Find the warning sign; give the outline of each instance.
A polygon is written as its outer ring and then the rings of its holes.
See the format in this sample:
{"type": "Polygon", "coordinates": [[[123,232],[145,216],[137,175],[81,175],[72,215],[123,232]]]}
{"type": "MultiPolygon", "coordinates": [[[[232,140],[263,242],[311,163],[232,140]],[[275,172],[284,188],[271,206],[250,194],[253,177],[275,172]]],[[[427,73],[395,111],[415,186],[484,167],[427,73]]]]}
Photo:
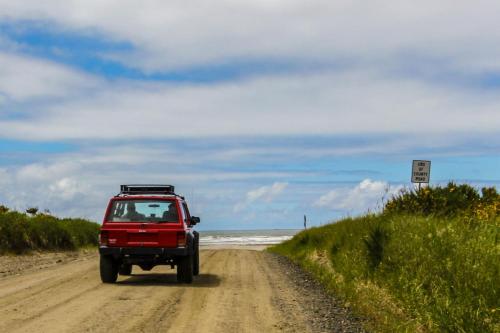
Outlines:
{"type": "Polygon", "coordinates": [[[414,183],[429,183],[430,177],[430,171],[431,161],[417,160],[413,160],[411,182],[414,183]]]}

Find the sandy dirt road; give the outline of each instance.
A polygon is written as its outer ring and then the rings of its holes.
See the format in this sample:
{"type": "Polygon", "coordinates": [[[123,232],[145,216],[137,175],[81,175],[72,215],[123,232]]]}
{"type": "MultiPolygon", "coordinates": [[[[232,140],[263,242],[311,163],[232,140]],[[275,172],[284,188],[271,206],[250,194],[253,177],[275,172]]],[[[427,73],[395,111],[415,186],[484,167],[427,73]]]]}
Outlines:
{"type": "Polygon", "coordinates": [[[4,277],[0,279],[0,332],[284,332],[310,332],[306,318],[302,316],[295,292],[281,271],[275,267],[272,256],[262,251],[227,249],[225,250],[201,250],[201,273],[190,286],[176,283],[175,270],[163,266],[157,267],[150,272],[143,272],[136,266],[131,277],[119,277],[118,283],[113,285],[102,284],[99,277],[97,254],[82,259],[42,269],[4,277]]]}

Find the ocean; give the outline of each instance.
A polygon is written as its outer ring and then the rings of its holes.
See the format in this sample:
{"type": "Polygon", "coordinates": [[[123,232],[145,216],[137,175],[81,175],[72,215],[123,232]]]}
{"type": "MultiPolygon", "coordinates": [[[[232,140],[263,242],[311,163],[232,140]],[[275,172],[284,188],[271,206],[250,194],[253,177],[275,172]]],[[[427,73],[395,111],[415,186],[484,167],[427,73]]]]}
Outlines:
{"type": "Polygon", "coordinates": [[[292,238],[297,233],[301,231],[296,229],[274,229],[272,230],[232,230],[210,231],[200,231],[200,245],[268,245],[277,244],[292,238]]]}

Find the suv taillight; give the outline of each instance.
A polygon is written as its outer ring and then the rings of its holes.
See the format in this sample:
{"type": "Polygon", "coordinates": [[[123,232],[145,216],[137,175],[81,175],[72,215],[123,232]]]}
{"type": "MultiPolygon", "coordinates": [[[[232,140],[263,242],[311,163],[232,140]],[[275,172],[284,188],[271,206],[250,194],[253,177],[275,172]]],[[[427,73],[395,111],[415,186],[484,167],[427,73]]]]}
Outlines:
{"type": "Polygon", "coordinates": [[[109,235],[108,231],[101,231],[99,235],[99,244],[107,246],[109,241],[109,235]]]}
{"type": "Polygon", "coordinates": [[[177,235],[177,247],[185,247],[186,245],[186,236],[185,232],[178,232],[177,235]]]}

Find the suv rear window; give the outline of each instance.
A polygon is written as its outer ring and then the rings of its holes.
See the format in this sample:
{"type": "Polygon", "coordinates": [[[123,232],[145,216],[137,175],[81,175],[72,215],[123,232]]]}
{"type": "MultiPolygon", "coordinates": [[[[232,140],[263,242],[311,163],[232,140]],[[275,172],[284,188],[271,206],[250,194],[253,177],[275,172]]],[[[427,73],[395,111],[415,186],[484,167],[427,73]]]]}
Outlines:
{"type": "Polygon", "coordinates": [[[130,199],[132,200],[117,200],[113,201],[112,206],[105,221],[114,222],[166,222],[177,223],[179,219],[176,203],[175,201],[136,200],[130,199]]]}

